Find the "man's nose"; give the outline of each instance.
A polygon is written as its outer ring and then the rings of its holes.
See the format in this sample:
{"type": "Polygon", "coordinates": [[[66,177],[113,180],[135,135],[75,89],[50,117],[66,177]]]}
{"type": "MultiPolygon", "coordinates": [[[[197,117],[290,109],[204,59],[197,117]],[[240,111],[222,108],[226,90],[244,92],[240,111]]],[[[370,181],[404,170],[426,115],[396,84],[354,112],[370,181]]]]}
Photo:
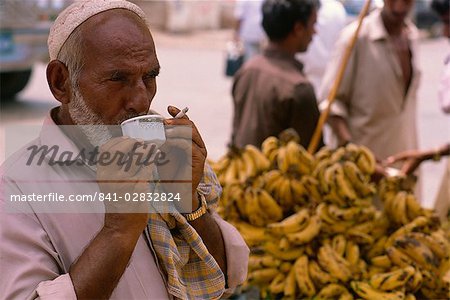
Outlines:
{"type": "Polygon", "coordinates": [[[150,104],[150,98],[149,93],[145,84],[142,80],[139,80],[131,89],[130,93],[127,97],[127,101],[125,105],[126,110],[133,113],[140,113],[147,112],[150,104]]]}

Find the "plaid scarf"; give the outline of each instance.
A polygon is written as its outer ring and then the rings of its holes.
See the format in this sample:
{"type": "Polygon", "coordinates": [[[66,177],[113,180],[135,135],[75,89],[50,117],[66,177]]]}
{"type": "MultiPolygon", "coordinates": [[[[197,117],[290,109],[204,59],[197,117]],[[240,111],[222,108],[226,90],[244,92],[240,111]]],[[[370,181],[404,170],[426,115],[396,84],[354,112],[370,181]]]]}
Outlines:
{"type": "MultiPolygon", "coordinates": [[[[219,266],[213,257],[208,251],[201,238],[195,230],[180,213],[176,212],[166,213],[159,212],[150,214],[148,225],[149,234],[160,264],[167,277],[167,285],[168,293],[177,298],[182,299],[219,299],[222,295],[225,289],[225,277],[219,266]]],[[[219,197],[221,193],[221,187],[215,174],[209,165],[205,162],[205,172],[197,191],[205,196],[208,206],[208,210],[214,210],[217,205],[219,197]]]]}

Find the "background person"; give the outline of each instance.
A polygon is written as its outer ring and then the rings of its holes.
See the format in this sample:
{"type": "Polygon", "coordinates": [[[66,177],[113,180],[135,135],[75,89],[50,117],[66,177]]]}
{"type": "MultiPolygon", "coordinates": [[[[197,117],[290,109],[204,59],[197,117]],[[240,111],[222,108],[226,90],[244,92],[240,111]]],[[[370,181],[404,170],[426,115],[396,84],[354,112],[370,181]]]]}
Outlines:
{"type": "Polygon", "coordinates": [[[315,32],[314,27],[316,20],[316,2],[311,0],[266,0],[263,5],[263,27],[269,39],[269,45],[262,54],[254,57],[236,74],[232,90],[234,108],[232,144],[239,147],[251,144],[259,147],[268,136],[276,136],[288,127],[296,130],[300,137],[300,143],[306,148],[311,138],[319,117],[319,112],[313,87],[304,75],[302,63],[295,59],[296,53],[306,51],[315,32]]]}

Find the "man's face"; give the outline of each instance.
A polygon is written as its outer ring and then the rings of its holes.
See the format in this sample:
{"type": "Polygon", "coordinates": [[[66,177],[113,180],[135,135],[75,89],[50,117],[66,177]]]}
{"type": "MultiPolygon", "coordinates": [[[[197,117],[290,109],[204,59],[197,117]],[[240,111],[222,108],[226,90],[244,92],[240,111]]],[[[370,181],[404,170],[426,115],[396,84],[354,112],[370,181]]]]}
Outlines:
{"type": "MultiPolygon", "coordinates": [[[[93,120],[97,120],[106,125],[116,125],[129,118],[147,113],[156,91],[156,77],[159,72],[159,65],[152,37],[144,22],[135,13],[118,9],[105,12],[91,18],[82,25],[83,47],[83,64],[78,83],[79,87],[78,91],[86,107],[95,116],[88,116],[93,120]]],[[[78,123],[75,116],[71,113],[74,122],[78,123]]],[[[71,100],[78,101],[73,96],[71,100]]]]}
{"type": "Polygon", "coordinates": [[[402,24],[414,5],[414,0],[384,0],[384,3],[383,12],[390,22],[396,24],[402,24]]]}
{"type": "Polygon", "coordinates": [[[314,9],[309,18],[306,26],[305,27],[302,23],[301,26],[302,28],[299,41],[299,52],[305,52],[312,41],[313,37],[316,32],[315,30],[315,26],[317,19],[317,11],[318,10],[314,9]]]}

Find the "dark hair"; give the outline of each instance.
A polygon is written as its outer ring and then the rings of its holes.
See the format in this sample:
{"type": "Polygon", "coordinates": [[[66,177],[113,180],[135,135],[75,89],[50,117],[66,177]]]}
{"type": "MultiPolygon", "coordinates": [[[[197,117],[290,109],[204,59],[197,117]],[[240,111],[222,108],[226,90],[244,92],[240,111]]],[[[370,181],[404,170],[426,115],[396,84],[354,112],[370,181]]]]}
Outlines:
{"type": "Polygon", "coordinates": [[[450,4],[449,0],[433,0],[431,4],[431,8],[437,13],[440,15],[444,15],[449,13],[450,9],[450,4]]]}
{"type": "Polygon", "coordinates": [[[317,0],[265,0],[262,7],[263,17],[262,25],[266,33],[270,40],[275,41],[282,40],[287,37],[294,27],[297,22],[307,25],[309,19],[312,13],[318,6],[317,0]]]}

